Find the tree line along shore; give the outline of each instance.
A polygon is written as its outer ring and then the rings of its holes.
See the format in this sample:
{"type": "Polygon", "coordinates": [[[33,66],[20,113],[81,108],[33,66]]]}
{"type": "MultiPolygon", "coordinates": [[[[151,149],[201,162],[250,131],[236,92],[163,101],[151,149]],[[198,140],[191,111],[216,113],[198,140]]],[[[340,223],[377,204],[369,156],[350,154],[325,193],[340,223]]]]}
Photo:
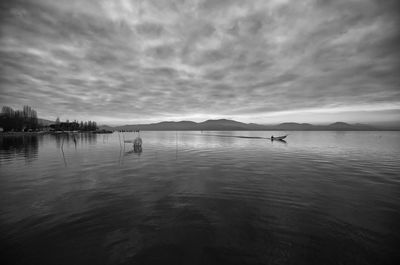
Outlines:
{"type": "Polygon", "coordinates": [[[15,110],[8,106],[3,106],[0,115],[0,131],[2,135],[20,135],[39,134],[54,133],[77,132],[82,132],[105,133],[109,131],[99,129],[95,121],[69,121],[68,119],[63,123],[58,117],[54,123],[49,121],[45,122],[37,117],[37,112],[29,106],[23,106],[22,110],[15,110]]]}

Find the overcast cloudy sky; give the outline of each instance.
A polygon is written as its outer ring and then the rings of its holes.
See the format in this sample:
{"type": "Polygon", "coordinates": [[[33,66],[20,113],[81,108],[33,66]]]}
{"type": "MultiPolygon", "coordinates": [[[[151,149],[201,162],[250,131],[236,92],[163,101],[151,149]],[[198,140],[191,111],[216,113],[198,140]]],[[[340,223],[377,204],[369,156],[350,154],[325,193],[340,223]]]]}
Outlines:
{"type": "Polygon", "coordinates": [[[212,118],[229,118],[245,122],[274,123],[293,121],[299,122],[327,123],[336,121],[365,122],[400,122],[400,0],[304,0],[300,1],[276,0],[267,1],[221,0],[188,1],[182,0],[109,0],[9,0],[0,3],[0,104],[20,108],[25,104],[32,106],[43,118],[93,119],[99,123],[118,124],[150,122],[169,120],[189,120],[200,121],[212,118]]]}

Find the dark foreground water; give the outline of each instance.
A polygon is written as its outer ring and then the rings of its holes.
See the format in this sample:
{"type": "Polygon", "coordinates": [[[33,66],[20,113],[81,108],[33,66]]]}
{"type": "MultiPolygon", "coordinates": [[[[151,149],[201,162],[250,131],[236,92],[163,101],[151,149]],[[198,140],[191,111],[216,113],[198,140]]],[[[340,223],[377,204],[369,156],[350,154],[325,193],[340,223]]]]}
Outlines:
{"type": "Polygon", "coordinates": [[[400,132],[291,132],[286,143],[253,138],[210,136],[215,135],[262,137],[281,134],[272,132],[142,132],[143,150],[135,152],[130,144],[121,147],[119,140],[135,138],[133,133],[105,135],[79,135],[74,142],[72,137],[65,138],[58,136],[0,137],[0,252],[1,264],[392,264],[399,260],[400,232],[400,132]]]}

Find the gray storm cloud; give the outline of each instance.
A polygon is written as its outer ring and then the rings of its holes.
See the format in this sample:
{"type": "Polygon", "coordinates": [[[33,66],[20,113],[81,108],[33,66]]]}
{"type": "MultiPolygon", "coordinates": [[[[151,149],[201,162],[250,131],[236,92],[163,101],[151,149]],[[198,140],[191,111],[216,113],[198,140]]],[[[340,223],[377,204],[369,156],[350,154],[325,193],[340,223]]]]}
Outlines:
{"type": "Polygon", "coordinates": [[[190,119],[197,120],[226,117],[251,122],[288,121],[291,117],[300,121],[321,121],[332,118],[349,117],[359,121],[377,120],[400,121],[400,61],[399,2],[395,1],[362,0],[246,1],[213,0],[205,1],[138,1],[18,0],[1,2],[0,21],[0,104],[16,107],[27,104],[38,110],[40,116],[53,119],[57,116],[73,119],[91,118],[103,122],[116,123],[190,119]]]}

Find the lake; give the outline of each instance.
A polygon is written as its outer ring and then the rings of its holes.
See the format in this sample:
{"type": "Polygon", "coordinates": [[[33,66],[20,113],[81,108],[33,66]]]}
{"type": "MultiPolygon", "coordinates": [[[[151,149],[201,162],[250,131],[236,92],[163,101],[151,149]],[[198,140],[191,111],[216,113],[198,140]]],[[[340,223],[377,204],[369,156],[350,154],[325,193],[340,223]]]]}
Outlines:
{"type": "Polygon", "coordinates": [[[50,135],[15,137],[0,137],[0,255],[5,264],[391,264],[400,259],[398,248],[400,244],[400,132],[290,132],[286,142],[268,140],[260,138],[281,135],[285,132],[186,132],[140,132],[143,142],[143,150],[134,150],[131,144],[124,144],[120,141],[135,139],[135,133],[82,134],[72,137],[50,135]]]}

